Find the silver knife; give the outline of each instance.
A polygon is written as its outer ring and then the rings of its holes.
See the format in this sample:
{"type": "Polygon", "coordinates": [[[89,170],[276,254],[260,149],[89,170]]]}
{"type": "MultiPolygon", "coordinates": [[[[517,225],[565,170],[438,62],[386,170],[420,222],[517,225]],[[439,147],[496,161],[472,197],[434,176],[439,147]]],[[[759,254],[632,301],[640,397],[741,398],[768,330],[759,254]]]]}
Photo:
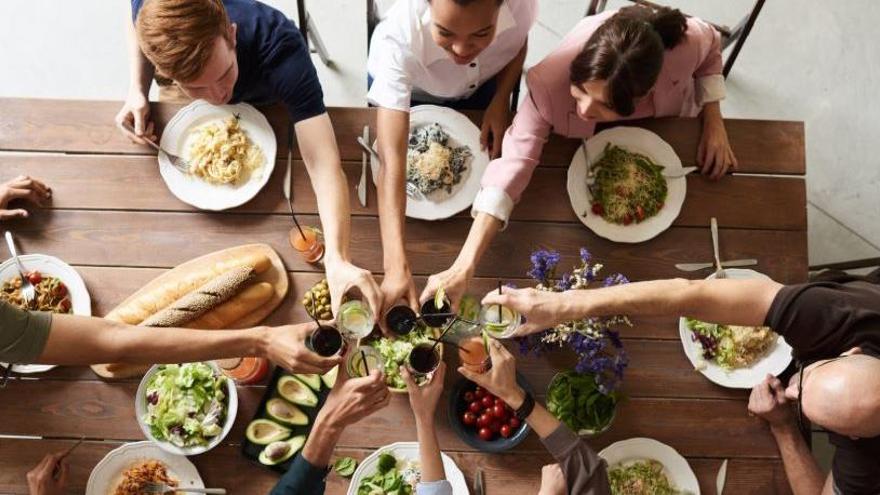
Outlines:
{"type": "MultiPolygon", "coordinates": [[[[675,268],[682,271],[697,271],[715,267],[715,264],[711,262],[707,263],[684,263],[676,264],[675,268]]],[[[722,267],[727,268],[738,267],[753,266],[758,264],[758,260],[754,259],[738,259],[740,260],[722,261],[721,263],[722,267]]]]}
{"type": "Polygon", "coordinates": [[[481,468],[478,468],[476,474],[474,484],[474,491],[475,495],[485,495],[483,477],[483,472],[481,468]]]}
{"type": "Polygon", "coordinates": [[[289,206],[291,206],[292,200],[292,158],[293,136],[293,129],[291,125],[288,130],[288,147],[287,166],[283,183],[283,189],[284,195],[288,202],[289,206]]]}
{"type": "MultiPolygon", "coordinates": [[[[362,207],[367,207],[367,182],[368,161],[371,157],[371,154],[362,151],[362,169],[359,182],[357,186],[357,191],[358,199],[362,207]]],[[[363,128],[363,140],[368,143],[370,142],[369,131],[369,127],[368,125],[363,128]]]]}
{"type": "Polygon", "coordinates": [[[728,461],[729,460],[725,459],[722,464],[719,470],[717,475],[716,482],[717,495],[722,495],[723,489],[725,485],[726,481],[726,477],[728,461]]]}

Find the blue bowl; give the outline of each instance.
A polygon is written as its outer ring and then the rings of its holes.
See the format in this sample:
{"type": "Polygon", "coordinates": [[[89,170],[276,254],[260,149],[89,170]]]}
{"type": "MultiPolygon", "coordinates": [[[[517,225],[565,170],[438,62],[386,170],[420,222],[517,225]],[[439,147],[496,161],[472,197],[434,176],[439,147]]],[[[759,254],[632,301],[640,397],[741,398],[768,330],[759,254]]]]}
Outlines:
{"type": "MultiPolygon", "coordinates": [[[[462,397],[465,391],[476,388],[476,384],[462,377],[453,384],[450,391],[447,410],[449,423],[457,435],[461,439],[468,445],[482,452],[491,453],[499,453],[511,450],[522,442],[529,434],[531,430],[527,423],[523,421],[518,429],[508,438],[504,438],[497,434],[495,439],[488,441],[481,440],[478,435],[476,426],[467,426],[462,423],[461,416],[467,409],[468,405],[462,397]]],[[[532,388],[521,374],[517,372],[517,382],[525,390],[534,395],[532,388]]]]}

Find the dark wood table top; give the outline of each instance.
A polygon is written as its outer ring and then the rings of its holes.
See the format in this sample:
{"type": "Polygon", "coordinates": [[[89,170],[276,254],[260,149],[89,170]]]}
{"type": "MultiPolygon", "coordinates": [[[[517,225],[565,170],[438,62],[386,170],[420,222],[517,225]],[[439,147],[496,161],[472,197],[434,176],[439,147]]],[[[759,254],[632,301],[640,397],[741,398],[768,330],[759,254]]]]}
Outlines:
{"type": "MultiPolygon", "coordinates": [[[[284,160],[277,166],[266,189],[241,208],[219,213],[200,212],[176,199],[163,185],[152,149],[129,143],[112,124],[120,102],[23,99],[0,99],[0,180],[22,173],[41,178],[54,189],[52,207],[33,211],[30,220],[10,222],[24,252],[50,254],[69,262],[82,274],[92,296],[94,315],[103,315],[150,279],[190,258],[247,242],[268,242],[282,256],[291,280],[291,294],[266,322],[272,325],[305,320],[306,314],[296,301],[322,275],[317,268],[301,261],[286,242],[289,223],[281,190],[284,160]]],[[[680,215],[671,228],[651,241],[634,245],[612,243],[593,234],[578,221],[564,193],[567,167],[578,142],[553,137],[547,145],[542,163],[513,215],[509,228],[498,236],[477,271],[473,294],[488,292],[499,277],[526,287],[529,252],[543,246],[563,253],[562,267],[574,264],[579,246],[587,247],[609,272],[620,271],[633,280],[708,275],[676,271],[674,263],[712,260],[709,217],[719,219],[722,259],[758,258],[760,271],[785,284],[806,281],[807,261],[804,130],[801,122],[727,119],[727,129],[740,166],[738,173],[715,183],[697,175],[688,176],[688,195],[680,215]]],[[[675,318],[636,319],[634,328],[623,331],[631,362],[623,387],[627,397],[611,430],[590,442],[598,450],[615,441],[636,436],[653,437],[674,447],[691,462],[704,494],[715,494],[715,477],[722,460],[730,459],[725,493],[789,493],[789,488],[777,449],[766,425],[746,412],[748,392],[717,387],[694,370],[683,353],[675,318]]],[[[143,440],[133,411],[137,380],[103,382],[87,368],[69,367],[14,381],[0,392],[0,435],[22,438],[0,438],[0,493],[27,493],[25,474],[48,452],[63,449],[84,434],[88,441],[71,456],[71,493],[83,493],[91,469],[108,452],[125,442],[143,440]]],[[[440,445],[461,467],[470,483],[478,466],[484,470],[488,494],[535,494],[540,482],[540,466],[552,461],[534,434],[510,454],[482,455],[459,440],[448,426],[443,406],[438,414],[440,445]]],[[[368,208],[357,203],[354,187],[359,176],[361,153],[355,140],[366,124],[375,128],[375,112],[362,108],[331,108],[330,112],[348,178],[353,209],[351,250],[354,262],[379,274],[382,270],[375,189],[370,185],[368,208]]],[[[208,486],[224,486],[233,494],[266,494],[278,476],[244,459],[239,450],[244,428],[253,414],[265,386],[239,387],[241,405],[236,425],[222,446],[193,459],[208,486]]],[[[438,223],[407,220],[407,252],[419,287],[428,275],[446,268],[457,254],[471,223],[468,212],[438,223]]],[[[396,396],[387,409],[349,429],[338,444],[338,454],[362,458],[384,444],[417,438],[406,396],[396,396]]],[[[627,123],[654,131],[671,144],[686,166],[693,164],[700,130],[696,119],[659,119],[627,123]]],[[[542,397],[553,374],[572,365],[572,355],[561,352],[538,358],[519,358],[519,367],[542,397]]],[[[318,225],[316,202],[304,167],[294,149],[294,207],[305,223],[318,225]]],[[[264,109],[278,137],[278,158],[286,155],[287,118],[282,108],[264,109]]],[[[153,116],[160,130],[181,105],[153,104],[153,116]]],[[[344,494],[349,482],[331,473],[327,494],[344,494]]]]}

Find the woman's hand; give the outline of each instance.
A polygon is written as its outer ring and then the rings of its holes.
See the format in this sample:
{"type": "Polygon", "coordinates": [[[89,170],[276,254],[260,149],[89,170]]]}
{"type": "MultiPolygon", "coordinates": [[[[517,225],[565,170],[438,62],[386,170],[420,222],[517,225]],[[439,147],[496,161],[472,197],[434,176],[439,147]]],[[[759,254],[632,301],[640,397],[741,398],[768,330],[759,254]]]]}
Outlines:
{"type": "Polygon", "coordinates": [[[471,269],[462,267],[455,264],[445,271],[430,276],[424,289],[419,299],[422,302],[432,299],[440,288],[444,289],[446,296],[449,300],[453,311],[458,312],[460,302],[467,290],[471,275],[471,269]]]}
{"type": "Polygon", "coordinates": [[[498,158],[501,153],[501,149],[503,138],[507,128],[510,124],[509,97],[507,100],[494,98],[484,113],[480,136],[481,148],[487,150],[491,159],[498,158]]]}
{"type": "Polygon", "coordinates": [[[731,148],[720,110],[718,102],[705,104],[702,115],[703,127],[701,138],[697,152],[697,161],[704,175],[708,175],[714,180],[718,180],[730,170],[736,170],[738,165],[736,158],[731,148]]]}
{"type": "Polygon", "coordinates": [[[342,356],[323,357],[312,351],[306,345],[307,340],[313,331],[317,329],[317,324],[310,322],[296,325],[289,325],[267,329],[267,336],[264,347],[264,356],[274,363],[289,371],[296,373],[315,374],[322,374],[327,372],[335,366],[341,364],[343,360],[342,356]]]}
{"type": "Polygon", "coordinates": [[[522,404],[525,397],[525,393],[516,382],[516,365],[514,357],[498,340],[489,338],[489,350],[491,361],[491,369],[484,373],[476,373],[459,366],[458,371],[469,380],[484,388],[497,397],[501,398],[507,405],[514,409],[518,409],[522,404]]]}
{"type": "Polygon", "coordinates": [[[443,390],[446,366],[445,362],[441,362],[437,369],[432,373],[428,381],[421,386],[417,384],[407,369],[401,365],[400,369],[400,373],[406,384],[409,396],[410,405],[417,422],[425,424],[431,424],[434,420],[435,413],[443,390]]]}
{"type": "Polygon", "coordinates": [[[378,321],[383,332],[387,335],[391,335],[391,331],[386,325],[384,315],[401,300],[417,314],[419,311],[419,303],[417,293],[411,273],[408,266],[403,266],[396,269],[386,270],[381,286],[381,291],[383,299],[383,306],[380,314],[376,315],[378,321]]]}
{"type": "Polygon", "coordinates": [[[325,270],[329,288],[332,311],[334,315],[338,314],[338,310],[346,293],[353,288],[357,288],[377,318],[382,310],[382,294],[372,275],[369,271],[358,267],[347,261],[340,260],[332,261],[325,259],[325,270]]]}
{"type": "Polygon", "coordinates": [[[29,214],[27,210],[23,209],[8,209],[9,203],[14,200],[19,199],[30,201],[41,206],[45,205],[51,197],[52,193],[50,188],[40,181],[27,176],[21,175],[3,184],[0,184],[0,221],[5,220],[10,220],[16,218],[27,218],[29,214]]]}
{"type": "Polygon", "coordinates": [[[480,303],[484,305],[494,305],[499,304],[515,311],[524,317],[524,321],[517,330],[515,336],[523,336],[544,331],[571,319],[565,316],[566,310],[564,293],[556,293],[545,291],[540,291],[533,288],[513,289],[503,286],[501,295],[494,291],[487,294],[480,303]]]}
{"type": "Polygon", "coordinates": [[[340,370],[335,384],[320,411],[316,424],[321,420],[326,421],[327,425],[337,429],[342,429],[362,419],[387,406],[390,401],[390,394],[383,375],[379,370],[374,370],[366,377],[350,378],[344,370],[340,370]]]}
{"type": "Polygon", "coordinates": [[[65,488],[67,481],[69,468],[66,460],[62,460],[63,452],[60,452],[46,455],[40,463],[26,475],[30,495],[61,495],[65,493],[65,488]]]}

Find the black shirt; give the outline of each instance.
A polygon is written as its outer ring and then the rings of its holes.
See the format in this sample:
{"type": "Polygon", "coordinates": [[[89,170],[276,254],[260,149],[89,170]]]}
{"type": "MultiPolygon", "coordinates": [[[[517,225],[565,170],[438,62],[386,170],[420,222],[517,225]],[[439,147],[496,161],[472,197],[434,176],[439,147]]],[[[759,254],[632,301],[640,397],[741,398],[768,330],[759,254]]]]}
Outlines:
{"type": "MultiPolygon", "coordinates": [[[[832,358],[854,347],[860,347],[864,354],[880,358],[880,287],[872,278],[841,275],[825,277],[823,281],[784,287],[775,297],[764,323],[784,337],[794,350],[795,357],[803,363],[832,358]]],[[[843,494],[880,494],[880,437],[855,439],[829,432],[829,439],[836,448],[832,468],[835,484],[843,494]]]]}
{"type": "MultiPolygon", "coordinates": [[[[325,113],[322,89],[307,46],[295,24],[280,11],[254,0],[223,0],[230,22],[237,25],[236,46],[239,75],[234,87],[230,103],[246,102],[257,105],[281,102],[287,107],[291,119],[294,123],[325,113]]],[[[145,0],[131,0],[133,21],[145,0]]]]}

